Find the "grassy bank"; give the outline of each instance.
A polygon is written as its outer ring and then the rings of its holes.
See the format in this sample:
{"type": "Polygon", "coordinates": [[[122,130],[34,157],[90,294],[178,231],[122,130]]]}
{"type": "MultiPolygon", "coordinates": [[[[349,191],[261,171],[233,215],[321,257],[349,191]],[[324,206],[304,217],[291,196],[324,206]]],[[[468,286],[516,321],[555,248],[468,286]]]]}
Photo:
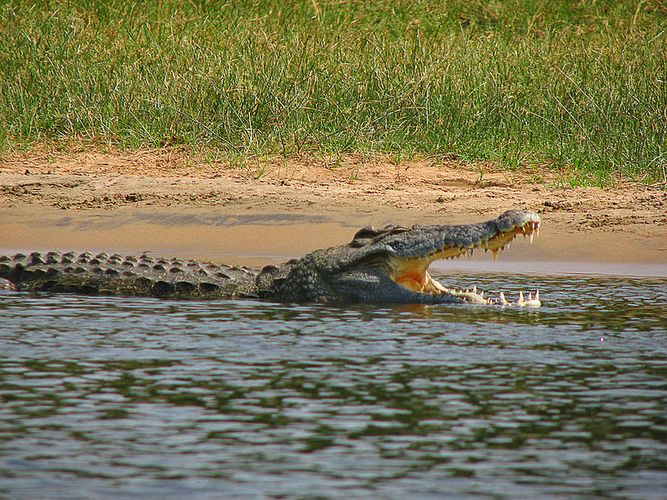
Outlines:
{"type": "Polygon", "coordinates": [[[492,160],[513,169],[538,163],[573,169],[581,182],[599,183],[618,174],[649,183],[664,181],[667,158],[667,9],[660,1],[552,1],[538,0],[419,2],[306,1],[206,2],[57,1],[31,2],[0,1],[0,148],[7,149],[72,138],[130,148],[184,143],[230,155],[328,153],[377,151],[392,154],[454,155],[464,160],[492,160]]]}

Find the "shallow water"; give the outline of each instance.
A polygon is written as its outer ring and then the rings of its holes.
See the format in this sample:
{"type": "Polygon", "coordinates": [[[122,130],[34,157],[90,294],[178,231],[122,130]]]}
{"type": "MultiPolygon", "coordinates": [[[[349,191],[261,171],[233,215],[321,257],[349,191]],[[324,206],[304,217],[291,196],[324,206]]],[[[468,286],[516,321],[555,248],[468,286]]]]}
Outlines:
{"type": "Polygon", "coordinates": [[[448,498],[481,499],[568,498],[663,499],[667,493],[667,280],[572,276],[562,277],[477,274],[444,279],[449,284],[510,292],[540,288],[544,306],[536,309],[465,306],[407,307],[300,305],[242,301],[196,302],[1,293],[0,308],[0,497],[12,499],[190,498],[263,499],[421,499],[448,498]]]}

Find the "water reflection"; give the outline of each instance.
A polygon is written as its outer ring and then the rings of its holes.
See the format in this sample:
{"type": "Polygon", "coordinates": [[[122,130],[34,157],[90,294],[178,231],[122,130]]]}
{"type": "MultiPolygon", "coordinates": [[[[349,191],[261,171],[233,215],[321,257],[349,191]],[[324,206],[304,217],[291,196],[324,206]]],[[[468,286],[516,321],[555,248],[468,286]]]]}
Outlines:
{"type": "Polygon", "coordinates": [[[408,307],[289,305],[246,301],[194,302],[4,294],[0,297],[0,437],[0,494],[8,498],[184,498],[260,498],[663,498],[667,490],[667,331],[662,311],[667,301],[667,282],[659,280],[565,278],[476,275],[447,277],[463,288],[474,283],[487,290],[541,289],[545,306],[537,309],[466,306],[408,307]]]}

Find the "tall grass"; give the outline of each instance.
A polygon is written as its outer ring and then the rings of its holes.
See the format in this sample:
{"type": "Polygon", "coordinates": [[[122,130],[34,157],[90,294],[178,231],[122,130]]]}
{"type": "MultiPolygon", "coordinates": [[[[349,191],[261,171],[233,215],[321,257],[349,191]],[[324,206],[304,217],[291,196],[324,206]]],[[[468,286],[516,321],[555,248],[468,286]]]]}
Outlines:
{"type": "Polygon", "coordinates": [[[214,1],[16,1],[0,1],[0,149],[21,147],[31,143],[73,138],[117,144],[125,148],[183,143],[203,148],[219,148],[234,154],[372,151],[455,156],[471,160],[491,160],[512,168],[541,163],[572,168],[587,182],[601,183],[620,175],[648,182],[665,182],[667,111],[667,9],[658,1],[509,0],[505,1],[313,1],[289,2],[265,0],[226,3],[214,1]]]}

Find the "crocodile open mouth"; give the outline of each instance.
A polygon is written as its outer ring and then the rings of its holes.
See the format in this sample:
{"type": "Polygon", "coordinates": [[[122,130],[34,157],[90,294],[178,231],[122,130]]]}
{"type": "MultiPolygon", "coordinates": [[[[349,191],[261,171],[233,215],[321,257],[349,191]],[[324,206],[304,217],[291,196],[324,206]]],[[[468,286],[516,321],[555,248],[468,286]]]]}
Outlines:
{"type": "Polygon", "coordinates": [[[487,239],[481,239],[465,247],[451,246],[446,245],[441,248],[420,257],[409,258],[394,256],[390,259],[393,272],[392,279],[400,285],[413,291],[432,295],[447,294],[457,297],[464,301],[479,304],[489,304],[531,306],[540,306],[539,291],[526,296],[521,292],[518,300],[514,303],[506,300],[504,293],[500,292],[497,298],[484,298],[484,292],[478,292],[475,286],[472,290],[461,290],[447,288],[429,275],[428,268],[435,260],[460,258],[465,255],[470,259],[476,250],[492,251],[495,260],[499,253],[509,249],[511,241],[519,235],[529,238],[531,243],[534,237],[539,235],[539,222],[530,221],[509,230],[500,232],[487,239]]]}

